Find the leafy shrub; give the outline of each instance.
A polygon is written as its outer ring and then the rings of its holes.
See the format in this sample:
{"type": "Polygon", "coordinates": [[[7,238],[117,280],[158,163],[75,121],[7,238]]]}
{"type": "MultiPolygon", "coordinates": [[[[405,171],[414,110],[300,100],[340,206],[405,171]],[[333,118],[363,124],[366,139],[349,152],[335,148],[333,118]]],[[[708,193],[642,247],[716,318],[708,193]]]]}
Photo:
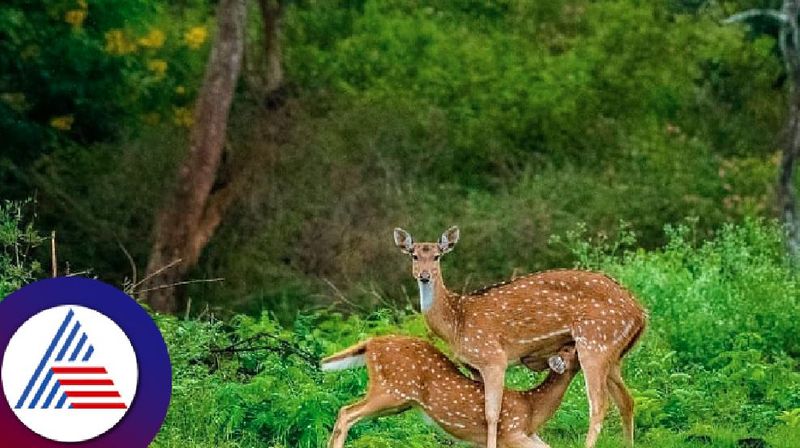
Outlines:
{"type": "MultiPolygon", "coordinates": [[[[203,63],[207,37],[208,4],[202,0],[183,1],[179,7],[163,1],[62,0],[46,2],[13,0],[0,4],[0,100],[0,131],[5,146],[0,166],[0,178],[6,183],[10,177],[23,184],[27,178],[9,167],[25,170],[41,155],[49,153],[66,143],[86,144],[121,136],[123,129],[135,129],[142,123],[165,121],[185,126],[191,115],[188,110],[203,63]]],[[[30,191],[6,191],[10,195],[29,195],[30,191]]]]}
{"type": "Polygon", "coordinates": [[[32,202],[13,202],[5,201],[0,203],[0,300],[26,283],[31,282],[39,273],[41,267],[33,256],[32,251],[35,247],[42,243],[43,239],[34,228],[32,214],[32,202]]]}

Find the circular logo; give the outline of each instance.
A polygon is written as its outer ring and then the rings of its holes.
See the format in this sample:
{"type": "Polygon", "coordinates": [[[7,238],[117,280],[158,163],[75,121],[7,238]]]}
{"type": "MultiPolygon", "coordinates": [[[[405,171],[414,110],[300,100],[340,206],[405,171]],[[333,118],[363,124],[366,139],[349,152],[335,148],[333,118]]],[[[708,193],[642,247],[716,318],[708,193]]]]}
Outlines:
{"type": "Polygon", "coordinates": [[[63,442],[81,442],[103,434],[117,424],[127,411],[135,395],[138,378],[138,367],[134,351],[126,335],[114,322],[102,314],[85,307],[74,305],[62,305],[42,311],[29,319],[15,332],[6,348],[1,376],[7,401],[20,421],[33,431],[51,440],[63,442]]]}
{"type": "Polygon", "coordinates": [[[166,347],[159,331],[150,317],[135,301],[117,289],[98,281],[81,278],[59,278],[34,283],[14,293],[0,303],[0,384],[5,400],[0,400],[0,427],[9,446],[62,447],[147,447],[163,423],[171,393],[171,370],[166,347]]]}

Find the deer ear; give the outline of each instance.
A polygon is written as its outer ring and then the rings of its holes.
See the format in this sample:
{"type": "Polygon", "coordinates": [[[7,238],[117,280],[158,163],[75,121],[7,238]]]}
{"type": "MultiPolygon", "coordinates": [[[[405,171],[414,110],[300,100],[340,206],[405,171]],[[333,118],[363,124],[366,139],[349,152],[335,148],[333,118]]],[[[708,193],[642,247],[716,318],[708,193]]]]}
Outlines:
{"type": "Polygon", "coordinates": [[[556,355],[557,356],[551,356],[548,360],[548,364],[551,369],[555,372],[559,374],[563,374],[566,369],[566,364],[561,357],[556,355]]]}
{"type": "Polygon", "coordinates": [[[404,230],[400,228],[395,228],[393,233],[395,245],[404,253],[408,254],[412,253],[413,249],[413,240],[410,234],[404,230]]]}
{"type": "Polygon", "coordinates": [[[458,241],[460,234],[459,228],[456,226],[452,226],[446,231],[442,234],[438,241],[438,245],[440,250],[442,254],[446,253],[452,250],[455,245],[458,241]]]}

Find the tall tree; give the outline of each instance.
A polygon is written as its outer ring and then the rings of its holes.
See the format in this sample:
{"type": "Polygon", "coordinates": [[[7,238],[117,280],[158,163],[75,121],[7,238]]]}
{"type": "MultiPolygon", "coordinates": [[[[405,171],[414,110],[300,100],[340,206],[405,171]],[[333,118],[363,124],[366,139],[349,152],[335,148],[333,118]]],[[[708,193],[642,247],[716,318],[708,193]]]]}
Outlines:
{"type": "Polygon", "coordinates": [[[798,25],[798,15],[800,11],[800,0],[784,0],[781,9],[752,9],[733,15],[726,20],[727,23],[739,22],[758,17],[768,18],[780,22],[778,41],[787,76],[789,89],[788,96],[788,116],[786,126],[786,143],[784,144],[779,168],[777,192],[778,205],[781,219],[788,232],[787,244],[789,253],[793,260],[800,261],[800,222],[797,211],[794,177],[798,155],[800,155],[800,29],[798,25]]]}
{"type": "Polygon", "coordinates": [[[267,109],[277,109],[282,103],[284,80],[283,57],[281,38],[283,15],[287,0],[258,0],[261,23],[260,42],[252,47],[247,49],[245,55],[245,78],[251,91],[255,93],[264,100],[267,109]]]}
{"type": "Polygon", "coordinates": [[[194,110],[194,123],[189,136],[189,149],[178,170],[176,183],[156,215],[152,248],[147,268],[150,278],[145,299],[153,309],[161,312],[174,313],[179,309],[175,285],[181,282],[190,269],[195,266],[202,251],[219,224],[224,211],[233,198],[229,187],[213,191],[225,143],[228,117],[242,63],[247,9],[245,0],[220,0],[217,9],[217,32],[210,54],[203,81],[194,110]]]}
{"type": "Polygon", "coordinates": [[[259,4],[262,17],[264,54],[266,61],[264,85],[265,93],[268,95],[276,91],[282,87],[284,82],[284,75],[282,61],[282,50],[280,37],[281,29],[281,23],[283,15],[283,1],[279,0],[259,0],[259,4]]]}

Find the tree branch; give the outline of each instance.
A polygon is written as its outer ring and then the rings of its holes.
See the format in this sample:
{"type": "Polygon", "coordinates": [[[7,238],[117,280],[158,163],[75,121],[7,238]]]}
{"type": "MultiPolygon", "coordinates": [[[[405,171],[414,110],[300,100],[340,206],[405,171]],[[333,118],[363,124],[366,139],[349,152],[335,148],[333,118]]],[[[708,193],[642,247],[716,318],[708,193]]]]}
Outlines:
{"type": "Polygon", "coordinates": [[[751,9],[733,15],[723,20],[723,24],[728,24],[745,21],[755,17],[765,17],[774,19],[784,24],[789,22],[789,17],[780,11],[771,9],[751,9]]]}
{"type": "Polygon", "coordinates": [[[305,350],[292,342],[267,333],[259,333],[251,337],[234,343],[225,348],[210,348],[211,354],[231,354],[264,350],[276,352],[280,354],[284,357],[295,355],[315,369],[319,370],[319,361],[315,355],[305,350]],[[250,345],[265,338],[273,341],[273,345],[250,345]]]}

